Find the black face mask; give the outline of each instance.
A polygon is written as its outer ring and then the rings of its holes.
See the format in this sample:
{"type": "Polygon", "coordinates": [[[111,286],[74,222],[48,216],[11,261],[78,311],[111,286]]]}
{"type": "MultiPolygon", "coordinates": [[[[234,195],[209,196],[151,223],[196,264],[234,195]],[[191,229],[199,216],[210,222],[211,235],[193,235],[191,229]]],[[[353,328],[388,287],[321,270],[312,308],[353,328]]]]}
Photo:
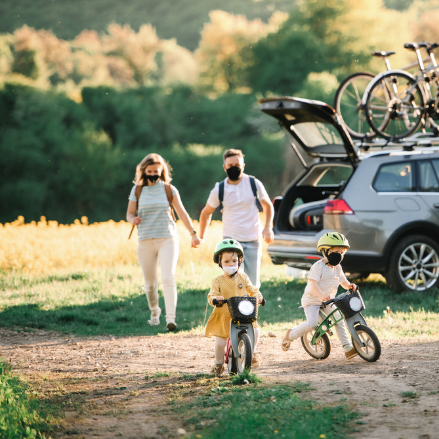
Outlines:
{"type": "Polygon", "coordinates": [[[157,175],[146,175],[146,177],[150,182],[155,183],[158,179],[161,176],[157,175]]]}
{"type": "Polygon", "coordinates": [[[342,262],[343,256],[341,253],[333,252],[334,253],[326,254],[328,261],[328,263],[332,266],[336,266],[342,262]]]}
{"type": "Polygon", "coordinates": [[[239,180],[242,174],[242,169],[237,166],[232,166],[226,170],[228,176],[231,181],[235,181],[239,180]]]}

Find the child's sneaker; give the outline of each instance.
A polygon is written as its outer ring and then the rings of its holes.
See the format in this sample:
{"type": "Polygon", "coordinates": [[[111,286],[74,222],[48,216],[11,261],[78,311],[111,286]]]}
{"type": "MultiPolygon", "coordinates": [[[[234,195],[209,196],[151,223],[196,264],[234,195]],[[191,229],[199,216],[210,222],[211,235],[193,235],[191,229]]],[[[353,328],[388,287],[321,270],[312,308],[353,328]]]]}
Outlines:
{"type": "Polygon", "coordinates": [[[260,355],[256,353],[254,353],[252,357],[252,361],[251,364],[252,368],[259,368],[262,363],[262,361],[260,355]]]}
{"type": "Polygon", "coordinates": [[[156,326],[160,324],[160,320],[161,310],[159,307],[158,311],[152,311],[150,320],[148,320],[148,324],[151,326],[156,326]]]}
{"type": "Polygon", "coordinates": [[[222,364],[214,364],[214,366],[212,368],[211,372],[217,377],[222,376],[220,375],[224,372],[225,366],[224,368],[224,363],[222,364]]]}
{"type": "Polygon", "coordinates": [[[281,346],[281,347],[283,351],[287,351],[291,348],[290,347],[292,341],[290,338],[290,334],[292,330],[293,329],[288,329],[285,334],[282,341],[281,346]]]}
{"type": "Polygon", "coordinates": [[[358,354],[354,347],[350,348],[352,349],[346,351],[345,349],[345,355],[347,359],[350,359],[354,357],[358,354]]]}

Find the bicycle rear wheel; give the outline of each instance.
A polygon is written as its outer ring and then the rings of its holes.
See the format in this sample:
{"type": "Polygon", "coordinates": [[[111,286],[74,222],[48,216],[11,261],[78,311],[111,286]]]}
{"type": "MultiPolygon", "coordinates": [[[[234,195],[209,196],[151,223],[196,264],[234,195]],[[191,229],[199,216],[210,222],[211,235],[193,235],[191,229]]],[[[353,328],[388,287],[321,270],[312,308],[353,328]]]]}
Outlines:
{"type": "Polygon", "coordinates": [[[362,139],[366,136],[374,136],[367,121],[366,116],[362,102],[362,97],[367,86],[376,75],[368,72],[358,72],[347,77],[340,85],[336,92],[334,100],[334,108],[341,117],[347,130],[352,138],[362,139]]]}
{"type": "Polygon", "coordinates": [[[312,345],[311,342],[315,331],[313,330],[305,334],[301,338],[302,345],[308,354],[312,357],[316,359],[321,360],[326,359],[329,355],[331,350],[331,346],[329,338],[327,334],[323,334],[318,340],[315,345],[312,345]]]}
{"type": "Polygon", "coordinates": [[[397,140],[402,139],[414,133],[419,127],[423,120],[425,112],[425,100],[423,91],[412,75],[404,72],[395,72],[389,71],[381,76],[374,84],[368,94],[365,106],[367,120],[370,126],[376,134],[387,139],[397,140]]]}

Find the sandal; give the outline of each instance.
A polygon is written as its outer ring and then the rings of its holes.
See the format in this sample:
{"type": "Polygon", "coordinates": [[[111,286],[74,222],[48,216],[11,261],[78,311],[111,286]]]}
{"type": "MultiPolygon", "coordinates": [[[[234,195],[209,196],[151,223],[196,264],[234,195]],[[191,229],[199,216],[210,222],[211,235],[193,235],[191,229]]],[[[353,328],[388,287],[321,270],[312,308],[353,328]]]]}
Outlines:
{"type": "Polygon", "coordinates": [[[158,311],[151,312],[151,317],[149,321],[148,319],[148,324],[151,326],[156,326],[160,324],[160,320],[161,310],[159,307],[158,311]]]}
{"type": "Polygon", "coordinates": [[[283,351],[287,351],[291,348],[290,347],[292,341],[290,338],[290,334],[292,330],[293,329],[288,329],[282,340],[281,347],[283,351]]]}

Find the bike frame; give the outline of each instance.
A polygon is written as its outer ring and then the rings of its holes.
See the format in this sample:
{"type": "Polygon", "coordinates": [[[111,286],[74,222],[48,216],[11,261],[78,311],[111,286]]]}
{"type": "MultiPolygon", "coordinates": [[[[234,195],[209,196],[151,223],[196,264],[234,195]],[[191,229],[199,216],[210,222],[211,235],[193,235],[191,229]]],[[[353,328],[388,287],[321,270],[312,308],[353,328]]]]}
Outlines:
{"type": "Polygon", "coordinates": [[[238,336],[242,333],[247,333],[250,339],[252,347],[252,354],[254,350],[255,342],[254,329],[252,324],[241,324],[232,321],[230,325],[230,336],[228,340],[225,360],[226,364],[228,361],[229,349],[231,345],[236,357],[238,357],[238,336]]]}
{"type": "MultiPolygon", "coordinates": [[[[320,314],[323,320],[317,327],[311,341],[311,345],[315,345],[319,339],[333,327],[338,323],[344,319],[342,312],[334,305],[334,311],[327,315],[320,309],[320,314]]],[[[366,322],[361,313],[358,313],[353,316],[346,319],[346,323],[348,327],[349,331],[359,345],[364,347],[365,345],[360,339],[355,329],[355,325],[360,324],[367,326],[366,322]]]]}

